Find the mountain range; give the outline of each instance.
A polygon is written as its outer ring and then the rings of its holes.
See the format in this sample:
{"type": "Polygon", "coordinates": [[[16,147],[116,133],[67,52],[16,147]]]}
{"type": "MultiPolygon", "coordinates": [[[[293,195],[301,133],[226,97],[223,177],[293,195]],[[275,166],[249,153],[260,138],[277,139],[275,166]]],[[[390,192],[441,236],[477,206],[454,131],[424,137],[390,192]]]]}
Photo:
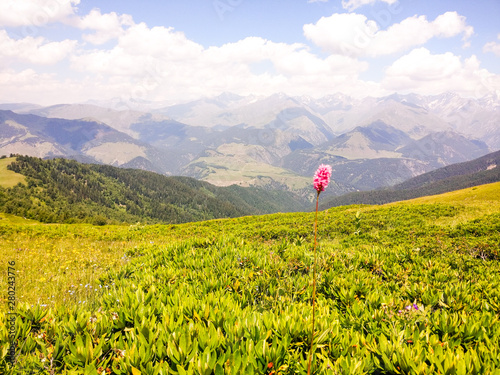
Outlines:
{"type": "Polygon", "coordinates": [[[373,189],[396,184],[421,174],[453,163],[464,162],[500,149],[500,99],[495,94],[479,99],[465,98],[449,93],[432,96],[394,94],[386,97],[357,99],[338,94],[315,99],[307,96],[293,97],[283,94],[275,94],[267,97],[245,96],[225,93],[215,97],[167,106],[156,103],[141,102],[136,109],[113,101],[95,101],[84,104],[65,104],[43,107],[26,103],[0,104],[0,154],[16,153],[44,157],[60,156],[86,162],[108,164],[121,167],[145,169],[167,175],[180,175],[193,177],[221,186],[260,186],[294,191],[306,196],[311,195],[309,186],[312,174],[320,163],[332,164],[334,182],[328,194],[337,196],[348,192],[373,189]]]}

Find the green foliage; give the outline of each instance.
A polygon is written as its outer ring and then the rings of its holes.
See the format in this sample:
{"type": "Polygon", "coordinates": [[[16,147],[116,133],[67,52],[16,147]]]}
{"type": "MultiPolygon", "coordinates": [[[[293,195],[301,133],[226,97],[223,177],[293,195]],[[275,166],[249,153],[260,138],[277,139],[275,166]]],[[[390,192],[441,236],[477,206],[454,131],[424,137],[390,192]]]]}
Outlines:
{"type": "MultiPolygon", "coordinates": [[[[18,362],[14,370],[7,359],[8,340],[6,314],[0,314],[0,373],[82,374],[304,374],[306,370],[311,318],[312,212],[258,216],[173,225],[97,227],[77,225],[0,225],[0,237],[6,241],[23,236],[56,240],[70,238],[127,243],[126,262],[99,274],[97,283],[111,287],[97,291],[92,306],[69,302],[46,309],[32,304],[19,304],[16,326],[18,362]]],[[[500,265],[497,251],[500,247],[500,212],[484,214],[465,201],[461,205],[442,203],[398,204],[381,207],[358,206],[331,209],[318,214],[318,297],[313,368],[315,374],[500,374],[500,265]]]]}
{"type": "Polygon", "coordinates": [[[164,222],[177,223],[247,215],[297,210],[304,207],[304,202],[291,193],[282,193],[280,199],[276,199],[278,193],[261,189],[236,187],[219,188],[209,184],[186,177],[168,177],[141,170],[123,169],[102,165],[88,165],[65,159],[44,160],[25,156],[19,156],[8,167],[10,173],[26,178],[27,185],[18,184],[9,188],[0,188],[0,212],[24,217],[47,223],[79,223],[84,222],[99,225],[124,222],[131,223],[141,222],[150,223],[164,222]]]}

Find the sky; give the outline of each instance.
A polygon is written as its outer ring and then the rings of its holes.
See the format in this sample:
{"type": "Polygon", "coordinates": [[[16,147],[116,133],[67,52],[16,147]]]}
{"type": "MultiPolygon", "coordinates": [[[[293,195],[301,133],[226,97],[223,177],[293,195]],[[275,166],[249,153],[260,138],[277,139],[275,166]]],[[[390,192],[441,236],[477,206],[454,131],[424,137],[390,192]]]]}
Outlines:
{"type": "Polygon", "coordinates": [[[331,94],[342,93],[356,98],[411,93],[430,95],[453,92],[465,97],[481,97],[500,93],[500,0],[150,0],[0,0],[0,103],[24,102],[45,105],[86,102],[90,100],[157,101],[171,104],[230,92],[242,95],[269,95],[279,92],[294,96],[307,95],[317,98],[331,94]]]}

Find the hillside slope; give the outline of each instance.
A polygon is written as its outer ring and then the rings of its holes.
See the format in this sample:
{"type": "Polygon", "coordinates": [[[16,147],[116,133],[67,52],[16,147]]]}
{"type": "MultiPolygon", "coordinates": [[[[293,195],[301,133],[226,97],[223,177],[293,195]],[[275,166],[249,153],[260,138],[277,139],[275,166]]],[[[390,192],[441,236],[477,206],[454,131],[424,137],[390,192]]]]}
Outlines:
{"type": "MultiPolygon", "coordinates": [[[[15,264],[17,306],[16,337],[19,343],[15,365],[0,357],[0,374],[31,373],[98,374],[97,365],[110,374],[307,374],[312,315],[315,319],[316,353],[312,366],[312,374],[382,375],[387,374],[498,374],[500,370],[500,261],[500,183],[429,197],[425,201],[401,202],[382,206],[342,207],[321,212],[316,216],[319,251],[313,253],[315,213],[310,212],[267,215],[172,225],[91,226],[87,225],[0,224],[0,264],[15,264]],[[315,311],[311,306],[313,277],[317,286],[315,311]]],[[[3,323],[0,347],[8,348],[12,341],[6,333],[13,323],[3,323]]],[[[0,321],[9,322],[9,303],[0,303],[0,321]]]]}
{"type": "Polygon", "coordinates": [[[11,188],[0,188],[0,211],[45,222],[89,222],[103,224],[110,222],[160,222],[177,223],[227,217],[232,217],[270,213],[281,211],[294,211],[303,209],[305,203],[292,193],[267,191],[255,188],[246,188],[234,186],[222,188],[186,177],[168,177],[145,171],[119,168],[103,165],[89,165],[63,159],[44,160],[25,156],[18,156],[7,168],[26,177],[26,184],[18,184],[11,188]]]}
{"type": "Polygon", "coordinates": [[[474,186],[500,181],[500,151],[498,151],[467,162],[454,164],[421,175],[387,189],[351,193],[325,201],[321,206],[324,209],[331,207],[354,204],[381,204],[410,199],[443,193],[474,186]]]}

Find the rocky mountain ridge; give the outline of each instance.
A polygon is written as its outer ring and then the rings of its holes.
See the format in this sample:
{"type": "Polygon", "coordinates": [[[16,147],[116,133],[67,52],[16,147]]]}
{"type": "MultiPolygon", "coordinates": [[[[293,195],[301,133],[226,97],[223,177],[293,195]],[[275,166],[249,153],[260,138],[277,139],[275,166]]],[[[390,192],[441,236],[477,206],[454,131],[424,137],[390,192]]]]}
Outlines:
{"type": "Polygon", "coordinates": [[[500,148],[500,100],[496,95],[479,99],[463,98],[451,93],[433,96],[405,95],[357,99],[338,94],[317,99],[305,96],[293,97],[280,93],[267,97],[245,96],[225,93],[216,97],[163,107],[157,103],[141,102],[142,111],[120,105],[120,111],[99,101],[92,104],[71,104],[42,107],[26,104],[2,104],[0,108],[11,108],[18,116],[39,115],[40,119],[59,118],[79,122],[61,127],[74,129],[76,137],[88,137],[89,131],[99,126],[108,128],[94,134],[80,147],[72,148],[52,137],[52,143],[39,132],[40,141],[36,147],[26,147],[21,138],[34,140],[33,133],[28,130],[14,138],[5,136],[24,124],[1,121],[2,133],[0,140],[0,153],[25,153],[41,157],[62,156],[108,164],[146,169],[162,173],[195,177],[218,185],[269,186],[292,190],[307,189],[308,180],[319,162],[332,163],[338,182],[334,194],[387,186],[449,164],[473,159],[500,148]]]}

